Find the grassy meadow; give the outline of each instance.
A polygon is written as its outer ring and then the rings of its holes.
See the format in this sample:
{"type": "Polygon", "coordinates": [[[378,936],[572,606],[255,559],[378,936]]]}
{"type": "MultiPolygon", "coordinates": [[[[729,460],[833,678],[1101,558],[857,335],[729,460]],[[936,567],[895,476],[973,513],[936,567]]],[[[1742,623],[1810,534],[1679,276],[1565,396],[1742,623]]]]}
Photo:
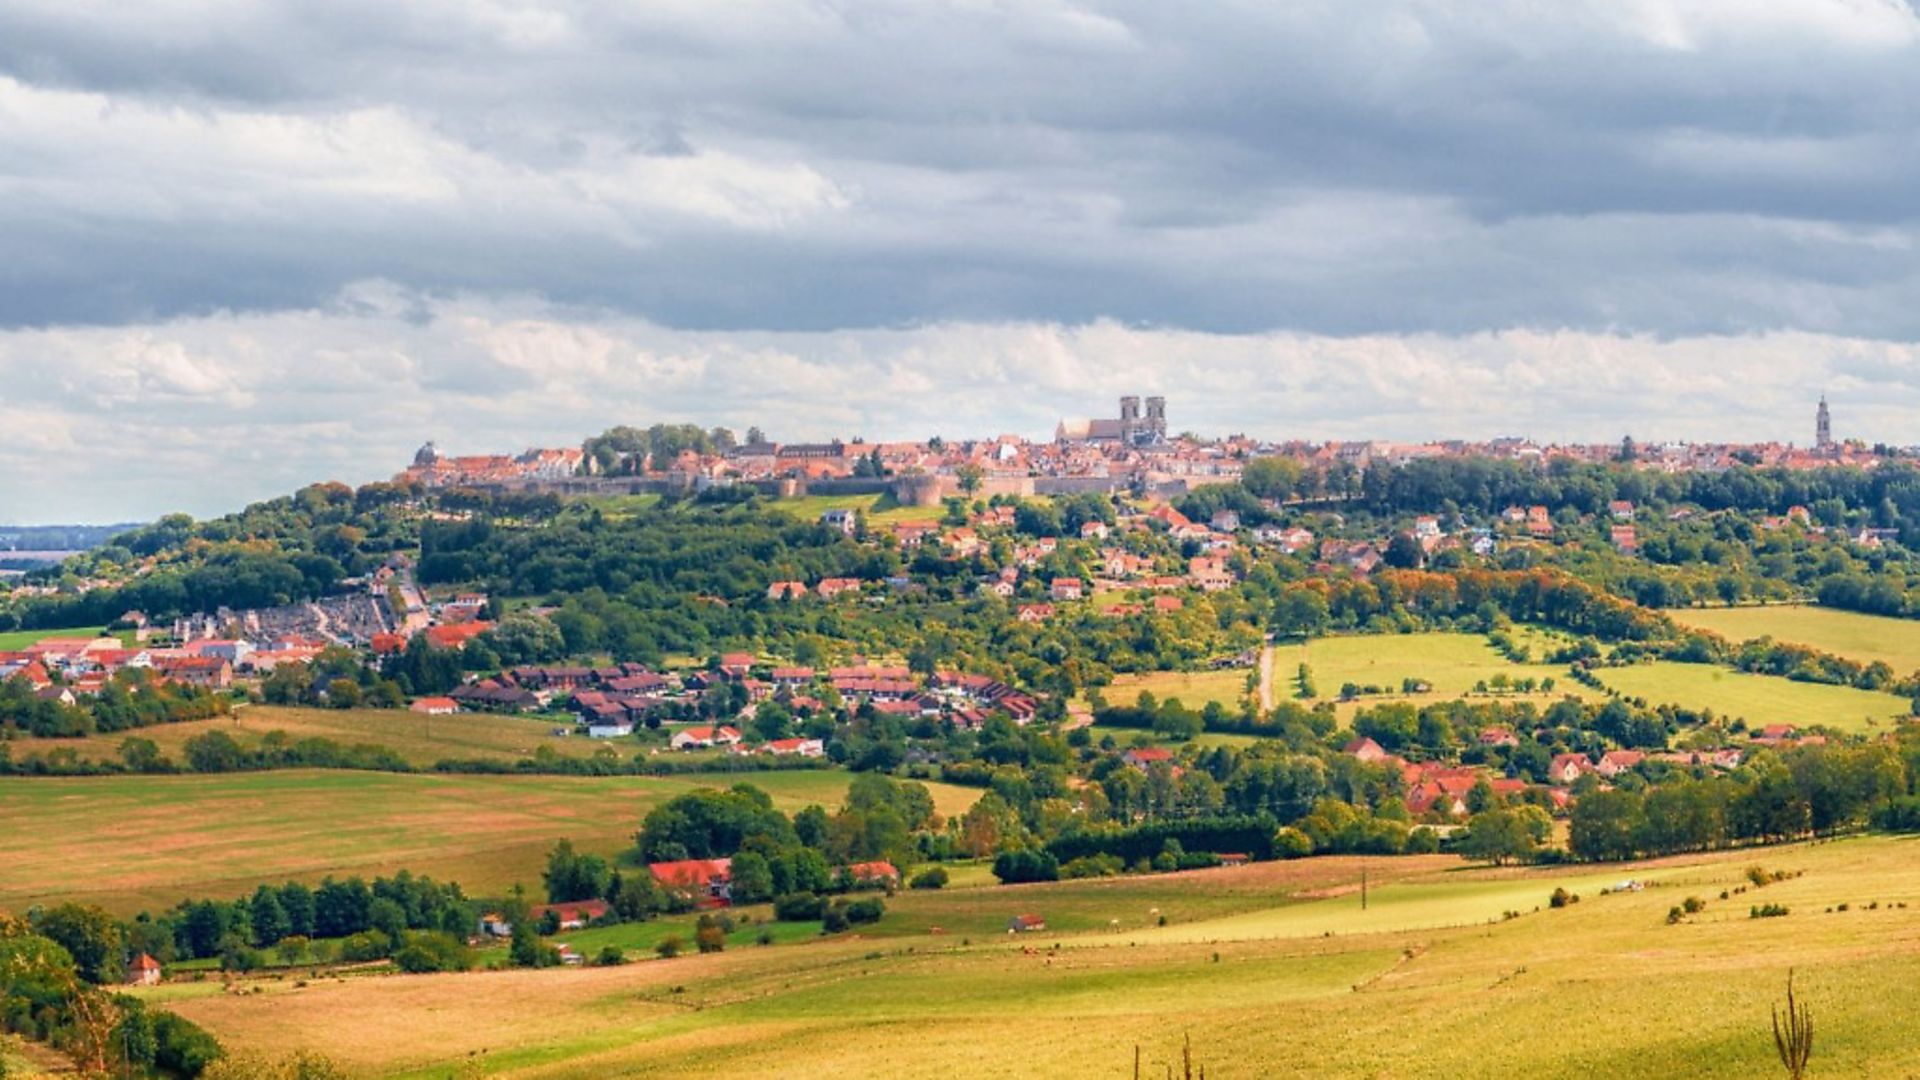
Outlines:
{"type": "MultiPolygon", "coordinates": [[[[105,627],[94,626],[51,630],[25,630],[0,632],[0,651],[15,651],[22,650],[42,640],[52,638],[92,638],[104,633],[105,627]]],[[[121,636],[124,644],[132,635],[128,634],[121,636]]]]}
{"type": "Polygon", "coordinates": [[[245,706],[230,717],[152,726],[129,732],[62,739],[38,739],[15,746],[19,752],[69,749],[86,760],[117,760],[119,744],[128,736],[149,739],[176,762],[184,761],[184,745],[191,737],[211,731],[223,731],[250,750],[271,732],[282,732],[290,743],[319,736],[344,745],[367,744],[389,748],[416,767],[428,767],[444,759],[490,758],[512,760],[532,759],[542,748],[566,757],[588,757],[609,748],[624,759],[661,740],[646,745],[636,738],[606,740],[553,735],[555,727],[572,728],[573,717],[550,719],[478,713],[428,717],[400,709],[363,709],[341,710],[263,706],[245,706]]]}
{"type": "Polygon", "coordinates": [[[1711,631],[1736,642],[1766,637],[1782,642],[1803,645],[1866,663],[1881,661],[1903,676],[1920,669],[1920,620],[1870,615],[1808,605],[1775,605],[1676,609],[1665,613],[1683,625],[1711,631]]]}
{"type": "Polygon", "coordinates": [[[777,500],[771,504],[775,509],[806,521],[816,521],[827,511],[841,509],[863,511],[870,526],[884,526],[899,522],[915,521],[938,522],[945,512],[943,507],[902,506],[889,494],[862,494],[857,495],[807,496],[777,500]]]}
{"type": "MultiPolygon", "coordinates": [[[[609,855],[624,850],[647,810],[683,791],[751,781],[789,813],[812,803],[836,807],[844,796],[849,774],[828,770],[662,778],[634,777],[472,776],[309,770],[240,774],[16,779],[0,784],[0,910],[23,911],[33,904],[69,899],[101,904],[118,913],[165,907],[187,896],[237,895],[264,881],[389,873],[403,868],[459,882],[473,894],[499,893],[518,881],[536,887],[546,851],[563,835],[585,850],[609,855]]],[[[929,784],[942,813],[963,812],[979,792],[949,785],[929,784]]]]}
{"type": "Polygon", "coordinates": [[[1252,667],[1190,672],[1168,671],[1118,674],[1101,692],[1108,702],[1115,705],[1131,705],[1142,692],[1150,692],[1159,702],[1177,698],[1185,707],[1199,709],[1209,702],[1217,702],[1231,711],[1236,711],[1246,694],[1247,679],[1258,672],[1252,667]]]}
{"type": "Polygon", "coordinates": [[[1869,733],[1889,730],[1911,711],[1911,701],[1895,695],[1840,686],[1792,681],[1783,677],[1746,673],[1712,665],[1662,661],[1634,666],[1599,668],[1594,673],[1604,684],[1629,697],[1643,698],[1652,705],[1667,703],[1695,708],[1710,707],[1721,716],[1743,718],[1751,728],[1783,722],[1797,725],[1824,724],[1846,732],[1869,733]]]}
{"type": "Polygon", "coordinates": [[[358,1077],[448,1078],[463,1066],[483,1075],[530,1078],[876,1075],[895,1077],[1131,1076],[1136,1044],[1154,1076],[1188,1038],[1209,1076],[1677,1076],[1727,1078],[1777,1075],[1768,1022],[1791,967],[1818,1026],[1813,1075],[1912,1075],[1920,1066],[1905,990],[1920,973],[1920,864],[1914,840],[1872,837],[1603,868],[1472,869],[1448,857],[1370,859],[1368,909],[1359,909],[1358,859],[1320,859],[1142,878],[900,894],[873,933],[782,947],[732,946],[723,953],[609,968],[259,983],[264,992],[228,993],[217,983],[175,984],[147,992],[241,1048],[323,1048],[358,1077]],[[1011,913],[1040,913],[1050,929],[1016,939],[996,930],[1011,913]],[[1748,865],[1804,873],[1740,895],[1748,865]],[[1669,926],[1666,912],[1690,895],[1708,901],[1701,913],[1669,926]],[[1558,885],[1580,893],[1580,903],[1550,910],[1546,896],[1558,885]],[[1785,904],[1785,918],[1749,919],[1750,904],[1785,904]],[[1646,888],[1600,895],[1602,885],[1638,879],[1646,888]]]}

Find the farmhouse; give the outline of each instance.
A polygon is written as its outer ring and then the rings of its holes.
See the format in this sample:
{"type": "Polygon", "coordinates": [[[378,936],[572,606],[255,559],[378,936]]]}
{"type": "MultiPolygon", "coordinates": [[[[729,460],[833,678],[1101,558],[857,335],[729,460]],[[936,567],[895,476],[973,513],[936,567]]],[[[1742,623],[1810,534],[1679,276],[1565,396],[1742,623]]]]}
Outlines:
{"type": "Polygon", "coordinates": [[[670,741],[671,749],[686,750],[708,748],[718,745],[733,746],[741,742],[742,736],[738,730],[729,726],[697,726],[686,728],[675,733],[670,741]]]}
{"type": "Polygon", "coordinates": [[[824,744],[822,739],[803,738],[774,739],[761,747],[760,752],[781,756],[794,756],[815,758],[824,756],[824,744]]]}
{"type": "Polygon", "coordinates": [[[1630,771],[1646,759],[1645,752],[1630,750],[1612,750],[1604,753],[1595,769],[1599,774],[1610,779],[1630,771]]]}
{"type": "Polygon", "coordinates": [[[129,963],[126,984],[134,986],[150,986],[158,984],[162,977],[162,965],[147,953],[142,952],[129,963]]]}
{"type": "Polygon", "coordinates": [[[458,712],[460,705],[450,697],[436,696],[416,699],[409,707],[409,711],[417,714],[429,716],[450,715],[458,712]]]}
{"type": "Polygon", "coordinates": [[[660,884],[671,890],[688,893],[702,906],[728,906],[731,902],[730,858],[679,860],[649,864],[649,871],[660,884]]]}
{"type": "Polygon", "coordinates": [[[1362,736],[1351,741],[1343,747],[1342,752],[1351,756],[1364,763],[1372,764],[1384,761],[1390,756],[1380,745],[1369,737],[1362,736]]]}
{"type": "Polygon", "coordinates": [[[1012,917],[1009,921],[1008,932],[1014,934],[1042,931],[1046,929],[1046,923],[1042,917],[1032,914],[1020,914],[1012,917]]]}
{"type": "Polygon", "coordinates": [[[1050,587],[1050,597],[1056,601],[1069,601],[1081,599],[1084,591],[1082,581],[1078,578],[1064,577],[1054,579],[1050,587]]]}
{"type": "Polygon", "coordinates": [[[1563,785],[1571,785],[1581,777],[1595,771],[1593,766],[1585,754],[1573,753],[1565,753],[1554,756],[1549,769],[1549,777],[1552,782],[1563,785]]]}
{"type": "Polygon", "coordinates": [[[542,921],[550,913],[554,915],[561,930],[580,929],[605,916],[611,908],[606,901],[595,899],[556,904],[540,905],[529,908],[530,917],[537,922],[542,921]]]}
{"type": "Polygon", "coordinates": [[[1128,749],[1122,756],[1122,760],[1127,764],[1144,772],[1151,768],[1154,764],[1171,763],[1173,756],[1172,752],[1163,748],[1150,747],[1128,749]]]}

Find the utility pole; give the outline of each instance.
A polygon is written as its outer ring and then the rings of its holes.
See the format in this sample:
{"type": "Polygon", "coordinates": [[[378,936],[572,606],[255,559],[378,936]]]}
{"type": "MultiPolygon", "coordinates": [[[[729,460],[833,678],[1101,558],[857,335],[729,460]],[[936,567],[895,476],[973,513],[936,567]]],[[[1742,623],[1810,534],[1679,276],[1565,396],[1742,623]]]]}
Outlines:
{"type": "Polygon", "coordinates": [[[1361,891],[1362,911],[1367,910],[1368,904],[1368,888],[1367,867],[1364,861],[1361,866],[1361,891]]]}

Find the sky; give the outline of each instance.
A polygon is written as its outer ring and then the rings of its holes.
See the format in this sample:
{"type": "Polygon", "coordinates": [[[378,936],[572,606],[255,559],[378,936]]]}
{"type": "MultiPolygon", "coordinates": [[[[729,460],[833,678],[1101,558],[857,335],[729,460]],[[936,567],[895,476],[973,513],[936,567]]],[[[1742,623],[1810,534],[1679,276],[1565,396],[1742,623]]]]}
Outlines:
{"type": "Polygon", "coordinates": [[[321,479],[382,480],[429,438],[455,454],[574,444],[613,423],[760,426],[774,439],[1049,434],[1060,417],[1112,415],[1120,393],[1165,394],[1174,429],[1312,439],[1811,440],[1814,401],[1829,396],[1837,436],[1920,444],[1920,17],[1906,0],[1352,0],[1170,4],[1160,0],[651,0],[645,2],[12,0],[0,7],[0,522],[122,521],[178,510],[211,515],[321,479]]]}

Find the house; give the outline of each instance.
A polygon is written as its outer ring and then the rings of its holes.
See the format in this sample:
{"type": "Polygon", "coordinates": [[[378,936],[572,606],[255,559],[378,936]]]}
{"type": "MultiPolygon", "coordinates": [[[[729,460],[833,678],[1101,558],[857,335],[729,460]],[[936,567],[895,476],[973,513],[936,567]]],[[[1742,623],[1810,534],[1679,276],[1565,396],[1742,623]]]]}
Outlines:
{"type": "Polygon", "coordinates": [[[582,966],[585,961],[583,956],[568,943],[559,943],[555,947],[560,963],[564,966],[582,966]]]}
{"type": "Polygon", "coordinates": [[[1343,747],[1342,752],[1352,756],[1364,763],[1373,764],[1382,762],[1388,759],[1389,755],[1377,742],[1368,737],[1362,736],[1351,741],[1343,747]]]}
{"type": "Polygon", "coordinates": [[[1035,623],[1047,621],[1052,618],[1055,613],[1055,608],[1050,604],[1029,604],[1018,607],[1016,619],[1023,623],[1035,623]]]}
{"type": "Polygon", "coordinates": [[[821,580],[816,587],[817,594],[825,599],[832,599],[849,592],[858,592],[861,587],[861,581],[856,578],[829,578],[821,580]]]}
{"type": "Polygon", "coordinates": [[[1424,515],[1415,518],[1413,534],[1418,540],[1438,539],[1442,534],[1440,523],[1436,516],[1424,515]]]}
{"type": "Polygon", "coordinates": [[[1229,509],[1221,509],[1216,511],[1211,515],[1210,524],[1213,529],[1220,532],[1230,533],[1239,530],[1241,523],[1240,517],[1236,511],[1229,509]]]}
{"type": "Polygon", "coordinates": [[[789,738],[770,741],[760,748],[760,752],[781,756],[789,755],[814,758],[824,756],[824,740],[805,738],[789,738]]]}
{"type": "Polygon", "coordinates": [[[1608,505],[1609,514],[1616,521],[1630,521],[1634,519],[1635,509],[1634,504],[1628,500],[1611,500],[1608,505]]]}
{"type": "Polygon", "coordinates": [[[1636,530],[1634,525],[1613,525],[1610,530],[1610,540],[1615,549],[1624,554],[1632,555],[1638,553],[1638,546],[1636,530]]]}
{"type": "Polygon", "coordinates": [[[1478,741],[1482,746],[1495,747],[1517,747],[1519,743],[1518,736],[1509,728],[1497,726],[1483,728],[1478,735],[1478,741]]]}
{"type": "Polygon", "coordinates": [[[440,696],[417,698],[409,707],[409,711],[418,714],[428,716],[450,715],[458,712],[460,705],[450,697],[440,696]]]}
{"type": "Polygon", "coordinates": [[[1109,526],[1103,522],[1097,520],[1084,523],[1081,527],[1081,537],[1088,540],[1099,539],[1105,539],[1109,536],[1111,531],[1109,526]]]}
{"type": "Polygon", "coordinates": [[[1555,784],[1571,785],[1581,777],[1595,771],[1593,766],[1585,754],[1573,753],[1565,753],[1554,756],[1549,769],[1549,780],[1555,784]]]}
{"type": "Polygon", "coordinates": [[[176,682],[205,689],[225,689],[231,686],[233,675],[232,664],[226,659],[215,656],[172,657],[155,661],[155,671],[162,680],[176,682]]]}
{"type": "Polygon", "coordinates": [[[1122,756],[1122,760],[1127,764],[1143,772],[1148,771],[1155,764],[1172,762],[1174,756],[1170,750],[1154,747],[1128,749],[1122,756]]]}
{"type": "Polygon", "coordinates": [[[549,913],[554,915],[561,930],[583,929],[594,921],[607,915],[611,906],[604,900],[592,899],[555,904],[539,905],[529,909],[529,915],[537,923],[543,921],[549,913]]]}
{"type": "Polygon", "coordinates": [[[1042,931],[1046,929],[1046,923],[1040,916],[1031,914],[1020,914],[1012,917],[1009,921],[1008,932],[1014,934],[1042,931]]]}
{"type": "Polygon", "coordinates": [[[1050,587],[1050,597],[1056,601],[1070,601],[1082,599],[1084,591],[1081,579],[1071,577],[1055,578],[1050,587]]]}
{"type": "Polygon", "coordinates": [[[134,958],[128,967],[126,984],[134,986],[151,986],[160,983],[163,974],[162,965],[147,953],[143,952],[134,958]]]}
{"type": "Polygon", "coordinates": [[[742,737],[739,731],[729,726],[696,726],[687,728],[675,733],[670,742],[671,748],[677,750],[687,750],[713,747],[718,745],[731,746],[739,744],[742,737]]]}
{"type": "Polygon", "coordinates": [[[770,585],[767,593],[768,599],[777,601],[798,599],[807,595],[809,591],[804,582],[788,580],[789,581],[777,581],[770,585]]]}
{"type": "Polygon", "coordinates": [[[730,858],[681,860],[649,864],[649,871],[658,882],[668,889],[688,893],[702,906],[727,906],[731,904],[730,858]]]}
{"type": "Polygon", "coordinates": [[[1526,526],[1529,533],[1537,537],[1544,537],[1551,536],[1554,530],[1549,511],[1544,505],[1536,505],[1529,508],[1526,512],[1526,526]]]}
{"type": "Polygon", "coordinates": [[[607,702],[602,711],[598,710],[589,716],[587,722],[587,732],[590,737],[598,739],[619,738],[632,735],[635,729],[635,724],[624,707],[607,702]]]}
{"type": "Polygon", "coordinates": [[[512,924],[500,912],[488,912],[481,915],[479,921],[479,931],[482,935],[500,938],[510,937],[512,933],[512,924]]]}
{"type": "Polygon", "coordinates": [[[856,512],[850,509],[832,509],[822,514],[820,522],[823,526],[840,532],[844,535],[850,536],[855,533],[858,522],[856,512]]]}
{"type": "Polygon", "coordinates": [[[812,682],[816,673],[812,667],[800,666],[774,667],[770,673],[773,683],[777,686],[790,689],[806,686],[812,682]]]}
{"type": "Polygon", "coordinates": [[[1594,771],[1607,778],[1611,779],[1630,771],[1646,759],[1645,752],[1631,750],[1615,750],[1604,752],[1594,771]]]}
{"type": "Polygon", "coordinates": [[[888,861],[872,861],[853,864],[846,867],[848,879],[856,887],[896,887],[900,884],[901,875],[898,869],[888,861]]]}

